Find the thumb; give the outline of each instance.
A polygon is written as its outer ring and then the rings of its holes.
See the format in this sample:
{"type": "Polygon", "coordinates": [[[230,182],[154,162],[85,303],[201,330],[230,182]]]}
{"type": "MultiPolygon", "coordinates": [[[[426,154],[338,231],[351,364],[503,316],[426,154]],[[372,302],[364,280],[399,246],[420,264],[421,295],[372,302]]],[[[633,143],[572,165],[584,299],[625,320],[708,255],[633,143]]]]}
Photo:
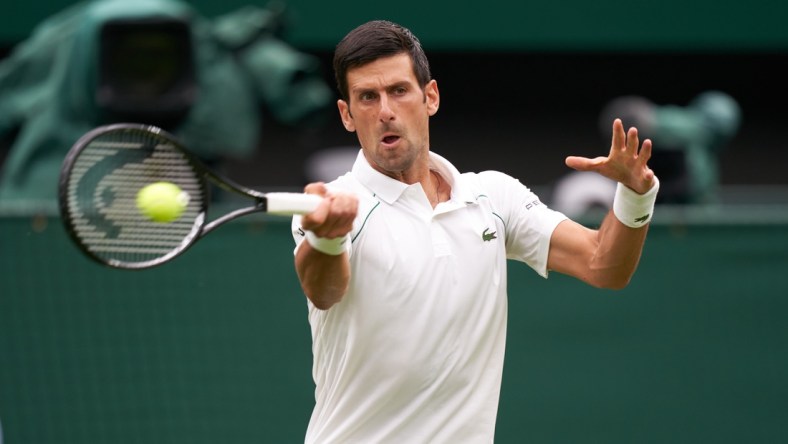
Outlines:
{"type": "Polygon", "coordinates": [[[328,215],[330,207],[330,198],[327,198],[327,189],[324,183],[320,182],[316,182],[307,185],[304,190],[305,193],[318,195],[324,198],[315,210],[308,214],[304,215],[301,220],[302,227],[307,230],[311,230],[319,226],[324,223],[328,215]]]}
{"type": "Polygon", "coordinates": [[[301,224],[303,229],[313,231],[325,223],[329,214],[331,202],[331,198],[324,198],[322,202],[310,213],[303,215],[301,219],[301,224]]]}
{"type": "Polygon", "coordinates": [[[320,196],[325,197],[327,193],[327,188],[323,182],[316,182],[305,185],[304,192],[308,194],[315,194],[320,196]]]}
{"type": "Polygon", "coordinates": [[[584,171],[595,170],[598,165],[604,160],[604,157],[599,157],[592,159],[583,157],[573,156],[568,156],[565,160],[565,164],[569,167],[576,170],[580,171],[584,171]]]}

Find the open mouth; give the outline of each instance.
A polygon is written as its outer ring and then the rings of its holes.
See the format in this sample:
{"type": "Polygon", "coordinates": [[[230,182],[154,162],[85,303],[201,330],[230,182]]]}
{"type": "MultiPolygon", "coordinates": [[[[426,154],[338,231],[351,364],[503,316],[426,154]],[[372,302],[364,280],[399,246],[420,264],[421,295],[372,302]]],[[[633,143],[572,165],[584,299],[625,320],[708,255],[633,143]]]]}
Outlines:
{"type": "Polygon", "coordinates": [[[391,135],[387,136],[384,136],[382,140],[384,144],[392,144],[399,140],[400,138],[399,136],[391,135]]]}

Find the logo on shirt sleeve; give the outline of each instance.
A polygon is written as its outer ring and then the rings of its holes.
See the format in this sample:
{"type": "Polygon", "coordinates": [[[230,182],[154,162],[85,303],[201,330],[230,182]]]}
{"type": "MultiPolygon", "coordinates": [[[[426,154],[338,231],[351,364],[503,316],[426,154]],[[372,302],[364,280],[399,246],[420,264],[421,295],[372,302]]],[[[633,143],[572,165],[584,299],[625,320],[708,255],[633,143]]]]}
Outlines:
{"type": "Polygon", "coordinates": [[[541,203],[539,199],[535,199],[537,200],[534,200],[525,204],[526,209],[529,210],[535,207],[540,205],[541,203]]]}

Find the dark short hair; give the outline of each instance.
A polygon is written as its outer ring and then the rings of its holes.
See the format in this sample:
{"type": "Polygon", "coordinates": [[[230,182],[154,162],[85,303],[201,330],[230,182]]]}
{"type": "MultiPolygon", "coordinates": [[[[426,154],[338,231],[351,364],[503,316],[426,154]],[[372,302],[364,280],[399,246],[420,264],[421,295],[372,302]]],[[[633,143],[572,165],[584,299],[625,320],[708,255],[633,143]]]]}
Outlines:
{"type": "Polygon", "coordinates": [[[408,29],[400,25],[384,20],[375,20],[361,25],[350,32],[340,41],[335,50],[333,65],[337,88],[343,100],[349,100],[347,77],[348,70],[370,63],[378,59],[403,53],[409,54],[413,64],[414,74],[422,90],[431,79],[429,64],[426,56],[417,37],[408,29]]]}

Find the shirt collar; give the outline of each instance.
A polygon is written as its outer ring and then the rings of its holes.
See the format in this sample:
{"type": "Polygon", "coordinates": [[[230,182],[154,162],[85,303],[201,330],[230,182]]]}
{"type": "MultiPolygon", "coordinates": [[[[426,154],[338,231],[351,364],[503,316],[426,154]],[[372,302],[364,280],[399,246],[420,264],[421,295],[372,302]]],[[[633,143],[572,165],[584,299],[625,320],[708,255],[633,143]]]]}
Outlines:
{"type": "MultiPolygon", "coordinates": [[[[373,168],[369,163],[364,155],[360,149],[352,169],[352,173],[359,181],[379,198],[388,204],[393,204],[410,185],[404,183],[383,174],[373,168]]],[[[451,199],[460,201],[464,203],[470,203],[476,200],[468,189],[462,186],[459,172],[448,160],[433,152],[428,152],[430,168],[439,172],[449,183],[452,189],[451,199]]]]}

